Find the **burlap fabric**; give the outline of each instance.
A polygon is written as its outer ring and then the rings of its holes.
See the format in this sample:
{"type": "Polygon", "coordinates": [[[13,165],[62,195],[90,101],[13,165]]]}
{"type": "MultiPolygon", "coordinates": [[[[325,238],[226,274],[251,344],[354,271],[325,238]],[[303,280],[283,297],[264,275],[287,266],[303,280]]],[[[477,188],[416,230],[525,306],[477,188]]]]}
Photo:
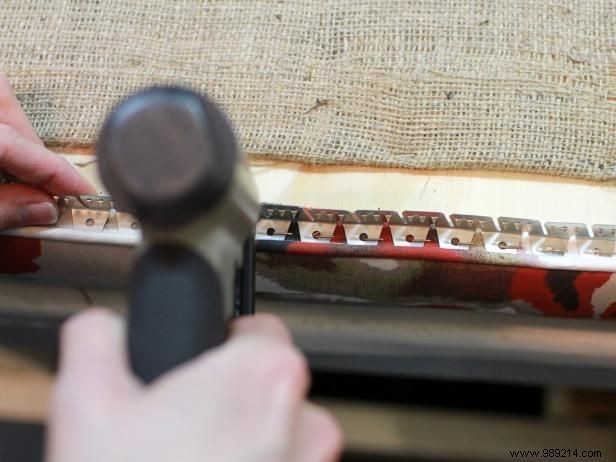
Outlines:
{"type": "Polygon", "coordinates": [[[164,0],[0,0],[0,70],[6,72],[40,135],[49,143],[92,143],[107,111],[120,98],[137,89],[155,83],[179,83],[207,92],[227,110],[239,133],[243,147],[252,157],[317,163],[348,163],[426,168],[490,169],[538,172],[603,180],[616,180],[616,2],[612,0],[542,1],[488,0],[248,0],[244,1],[164,0]]]}

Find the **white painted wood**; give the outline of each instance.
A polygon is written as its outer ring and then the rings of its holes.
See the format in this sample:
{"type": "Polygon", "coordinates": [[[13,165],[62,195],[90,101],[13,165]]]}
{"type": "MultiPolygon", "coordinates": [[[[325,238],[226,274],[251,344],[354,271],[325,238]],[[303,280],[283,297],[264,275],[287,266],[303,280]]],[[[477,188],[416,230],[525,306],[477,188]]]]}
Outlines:
{"type": "MultiPolygon", "coordinates": [[[[415,210],[438,211],[448,214],[455,213],[530,218],[548,221],[581,222],[588,224],[616,224],[616,184],[598,183],[536,175],[491,172],[427,171],[349,166],[312,166],[287,162],[252,162],[251,169],[262,201],[282,204],[348,210],[368,209],[415,210]]],[[[104,192],[90,154],[64,154],[66,158],[81,172],[104,192]]]]}

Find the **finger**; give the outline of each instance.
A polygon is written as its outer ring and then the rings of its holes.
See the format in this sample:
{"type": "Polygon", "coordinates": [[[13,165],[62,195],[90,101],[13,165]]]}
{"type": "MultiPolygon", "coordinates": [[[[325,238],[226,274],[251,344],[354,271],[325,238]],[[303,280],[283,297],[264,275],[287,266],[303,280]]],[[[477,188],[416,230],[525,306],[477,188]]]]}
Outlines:
{"type": "Polygon", "coordinates": [[[216,371],[216,375],[226,379],[228,383],[237,383],[236,392],[242,394],[236,399],[247,407],[253,406],[247,400],[260,401],[259,406],[264,405],[268,416],[275,416],[272,425],[282,428],[288,428],[295,419],[292,410],[297,409],[304,400],[311,381],[307,360],[301,352],[290,343],[288,333],[281,322],[272,315],[254,317],[252,322],[246,321],[249,326],[243,325],[239,328],[244,330],[236,334],[217,351],[204,355],[203,367],[216,371]],[[229,367],[230,363],[236,366],[233,368],[229,367]],[[245,389],[248,383],[250,390],[245,389]]]}
{"type": "Polygon", "coordinates": [[[52,195],[79,195],[95,192],[94,187],[77,172],[66,160],[27,138],[13,128],[7,125],[0,124],[0,168],[27,183],[39,186],[52,195]]]}
{"type": "Polygon", "coordinates": [[[53,198],[43,191],[25,185],[11,184],[0,185],[0,230],[32,225],[50,225],[55,223],[58,218],[58,211],[57,206],[53,198]]]}
{"type": "Polygon", "coordinates": [[[208,354],[225,368],[225,362],[237,363],[238,371],[229,371],[232,375],[237,373],[244,377],[253,377],[255,387],[262,386],[264,391],[270,388],[279,390],[282,401],[294,402],[303,398],[308,389],[310,381],[310,376],[306,359],[292,343],[291,335],[282,321],[274,315],[264,313],[239,318],[233,322],[231,329],[232,334],[230,339],[224,345],[208,354]],[[279,387],[274,387],[274,383],[283,384],[279,387]]]}
{"type": "Polygon", "coordinates": [[[225,395],[233,396],[233,400],[236,406],[252,409],[256,406],[271,415],[276,415],[276,425],[290,418],[289,410],[303,400],[309,387],[310,377],[307,361],[300,351],[289,342],[289,335],[281,322],[272,315],[258,315],[234,324],[235,332],[231,339],[223,344],[181,365],[169,373],[162,376],[156,381],[162,386],[171,379],[185,382],[189,388],[191,384],[200,384],[200,387],[210,387],[225,395]]]}
{"type": "Polygon", "coordinates": [[[231,333],[232,337],[253,335],[264,336],[279,340],[285,343],[292,343],[291,335],[289,331],[282,321],[277,317],[273,315],[265,313],[261,313],[253,316],[245,316],[234,320],[231,326],[231,333]]]}
{"type": "MultiPolygon", "coordinates": [[[[202,382],[204,379],[213,378],[217,383],[222,376],[226,382],[242,384],[239,388],[244,396],[244,382],[247,377],[251,378],[251,392],[263,388],[255,394],[265,393],[274,388],[274,383],[282,384],[279,388],[284,396],[290,390],[286,398],[291,400],[303,398],[309,386],[310,376],[306,359],[302,354],[290,341],[290,335],[284,325],[277,317],[267,314],[260,314],[255,316],[240,318],[232,323],[232,336],[228,341],[216,348],[207,351],[177,368],[183,371],[181,375],[201,377],[190,379],[202,382]]],[[[165,379],[166,374],[160,378],[165,379]]]]}
{"type": "Polygon", "coordinates": [[[12,127],[26,138],[40,145],[44,145],[33,128],[28,118],[24,112],[16,98],[9,81],[3,74],[0,74],[0,124],[5,124],[12,127]]]}
{"type": "Polygon", "coordinates": [[[308,403],[303,408],[298,422],[290,459],[293,462],[333,462],[338,460],[343,447],[343,434],[340,427],[331,414],[324,409],[308,403]]]}
{"type": "Polygon", "coordinates": [[[94,393],[97,397],[114,396],[138,388],[137,382],[129,372],[128,360],[125,350],[125,327],[121,318],[107,310],[101,309],[91,309],[72,317],[63,325],[60,338],[60,383],[68,383],[72,389],[80,389],[87,393],[94,393]]]}

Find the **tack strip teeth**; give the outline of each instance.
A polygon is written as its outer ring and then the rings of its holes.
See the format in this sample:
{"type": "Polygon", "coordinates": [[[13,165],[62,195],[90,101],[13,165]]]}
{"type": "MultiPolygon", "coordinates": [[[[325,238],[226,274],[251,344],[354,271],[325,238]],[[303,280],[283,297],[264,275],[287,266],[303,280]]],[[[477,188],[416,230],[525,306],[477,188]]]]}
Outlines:
{"type": "Polygon", "coordinates": [[[72,196],[59,198],[58,203],[60,211],[60,216],[56,226],[63,228],[68,228],[82,231],[105,232],[137,232],[140,228],[139,223],[132,215],[122,212],[116,210],[113,202],[110,197],[106,196],[83,195],[74,197],[72,196]]]}
{"type": "Polygon", "coordinates": [[[400,222],[393,215],[390,224],[394,246],[407,247],[423,247],[426,243],[431,242],[428,235],[431,229],[436,231],[437,227],[445,228],[449,228],[450,224],[447,218],[444,214],[439,212],[419,211],[403,211],[400,222]]]}
{"type": "Polygon", "coordinates": [[[588,228],[585,224],[581,223],[550,222],[546,222],[545,227],[548,236],[561,237],[559,238],[567,239],[571,237],[575,237],[579,239],[590,238],[588,228]]]}
{"type": "Polygon", "coordinates": [[[441,227],[442,228],[451,226],[445,214],[439,212],[421,211],[403,211],[402,214],[408,225],[413,226],[441,227]]]}
{"type": "Polygon", "coordinates": [[[300,241],[305,242],[318,243],[323,244],[330,243],[334,235],[336,228],[350,212],[343,210],[324,209],[302,208],[298,216],[298,224],[300,235],[300,241]]]}
{"type": "Polygon", "coordinates": [[[264,204],[261,208],[260,217],[262,219],[281,220],[285,220],[291,221],[296,220],[301,208],[292,206],[276,205],[264,204]]]}
{"type": "Polygon", "coordinates": [[[284,240],[289,236],[294,234],[290,232],[291,224],[296,220],[300,210],[298,207],[277,205],[264,204],[261,209],[260,218],[256,226],[256,238],[263,240],[275,240],[280,241],[284,240]]]}
{"type": "Polygon", "coordinates": [[[616,225],[610,225],[598,224],[592,226],[592,232],[595,239],[589,239],[585,245],[581,246],[580,250],[580,254],[585,257],[591,256],[598,257],[612,257],[616,255],[616,225]]]}
{"type": "Polygon", "coordinates": [[[441,246],[445,248],[463,248],[467,250],[486,250],[486,241],[492,243],[494,236],[498,231],[493,219],[488,216],[453,214],[449,216],[454,227],[448,229],[439,235],[439,241],[441,246]]]}
{"type": "Polygon", "coordinates": [[[580,249],[586,247],[587,243],[590,239],[590,235],[587,226],[581,223],[551,222],[545,222],[546,233],[545,237],[536,241],[532,246],[533,253],[558,256],[562,256],[566,255],[571,256],[580,254],[580,249]]]}
{"type": "Polygon", "coordinates": [[[513,234],[519,234],[526,233],[530,235],[541,236],[545,235],[541,222],[538,220],[527,219],[523,218],[503,217],[499,217],[497,220],[499,227],[502,233],[513,234]]]}
{"type": "Polygon", "coordinates": [[[405,217],[395,212],[391,212],[388,216],[388,221],[394,246],[403,247],[423,247],[426,242],[428,242],[428,234],[430,227],[430,220],[424,217],[420,226],[409,223],[405,217]]]}
{"type": "Polygon", "coordinates": [[[428,233],[430,229],[431,219],[425,216],[415,218],[415,220],[396,213],[392,213],[389,219],[390,230],[394,246],[403,247],[423,247],[428,240],[428,233]]]}
{"type": "Polygon", "coordinates": [[[592,232],[595,239],[600,239],[605,240],[616,241],[616,225],[610,225],[598,224],[592,226],[592,232]]]}
{"type": "Polygon", "coordinates": [[[353,245],[376,246],[381,240],[380,236],[383,228],[383,224],[387,221],[387,216],[391,217],[393,212],[376,210],[360,210],[353,213],[348,214],[343,217],[343,225],[345,232],[347,244],[353,245]]]}
{"type": "Polygon", "coordinates": [[[450,217],[452,223],[455,228],[470,230],[474,232],[478,230],[485,232],[496,232],[497,230],[496,226],[492,217],[475,215],[452,214],[450,217]]]}
{"type": "MultiPolygon", "coordinates": [[[[508,217],[500,217],[496,220],[487,216],[456,214],[448,216],[439,212],[416,211],[362,210],[351,212],[344,210],[308,208],[263,203],[256,229],[257,240],[283,240],[290,236],[303,242],[326,244],[331,242],[337,226],[344,226],[347,245],[376,246],[380,241],[383,227],[386,223],[390,229],[394,246],[407,247],[421,247],[430,241],[427,236],[436,234],[439,246],[443,248],[513,254],[528,253],[544,256],[579,256],[585,258],[610,258],[616,256],[616,225],[602,224],[593,225],[590,229],[584,223],[552,222],[542,223],[538,220],[508,217]],[[291,229],[299,229],[299,236],[293,233],[291,229]]],[[[139,230],[139,225],[132,215],[117,211],[111,198],[106,196],[58,197],[60,212],[57,227],[96,232],[135,232],[139,230]]]]}
{"type": "Polygon", "coordinates": [[[538,241],[545,235],[542,223],[537,220],[513,217],[498,217],[497,222],[500,231],[491,236],[486,239],[486,250],[489,252],[511,254],[530,254],[538,241]]]}
{"type": "Polygon", "coordinates": [[[83,195],[81,196],[75,196],[61,197],[58,201],[60,207],[67,207],[73,209],[105,210],[109,210],[115,207],[110,197],[106,196],[83,195]]]}

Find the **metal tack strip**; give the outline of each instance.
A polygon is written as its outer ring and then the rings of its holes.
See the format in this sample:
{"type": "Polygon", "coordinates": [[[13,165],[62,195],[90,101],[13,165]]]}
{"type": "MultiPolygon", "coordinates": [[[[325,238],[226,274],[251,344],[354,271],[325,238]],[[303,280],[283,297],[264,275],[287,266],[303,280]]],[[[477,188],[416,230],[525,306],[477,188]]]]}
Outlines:
{"type": "MultiPolygon", "coordinates": [[[[302,207],[264,203],[262,207],[259,221],[256,227],[256,239],[261,240],[296,240],[304,242],[323,244],[330,243],[339,226],[343,229],[346,245],[374,246],[382,241],[383,227],[389,226],[395,247],[421,247],[432,241],[443,248],[501,253],[532,253],[549,256],[578,255],[585,257],[614,257],[616,253],[616,225],[598,224],[589,227],[583,223],[547,222],[525,218],[499,217],[495,220],[487,216],[459,214],[446,215],[441,212],[414,211],[366,210],[351,211],[302,207]]],[[[81,231],[109,233],[133,233],[139,231],[139,224],[131,215],[117,210],[111,198],[104,196],[59,197],[60,218],[56,227],[81,231]]]]}

